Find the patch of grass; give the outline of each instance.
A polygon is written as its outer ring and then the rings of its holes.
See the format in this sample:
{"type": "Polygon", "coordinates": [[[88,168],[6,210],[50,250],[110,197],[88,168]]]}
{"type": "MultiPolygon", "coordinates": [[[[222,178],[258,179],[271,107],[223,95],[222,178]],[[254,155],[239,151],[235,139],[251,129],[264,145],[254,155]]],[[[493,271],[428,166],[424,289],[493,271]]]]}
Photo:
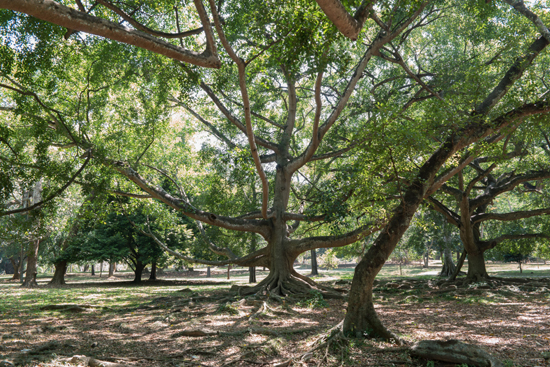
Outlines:
{"type": "Polygon", "coordinates": [[[219,305],[216,311],[218,313],[223,313],[231,315],[238,315],[239,313],[238,309],[236,307],[229,303],[224,303],[219,305]]]}
{"type": "Polygon", "coordinates": [[[310,297],[303,300],[299,302],[297,302],[297,306],[300,307],[308,308],[312,309],[319,308],[327,308],[329,305],[327,301],[323,297],[322,293],[316,290],[312,290],[308,293],[310,293],[310,297]]]}

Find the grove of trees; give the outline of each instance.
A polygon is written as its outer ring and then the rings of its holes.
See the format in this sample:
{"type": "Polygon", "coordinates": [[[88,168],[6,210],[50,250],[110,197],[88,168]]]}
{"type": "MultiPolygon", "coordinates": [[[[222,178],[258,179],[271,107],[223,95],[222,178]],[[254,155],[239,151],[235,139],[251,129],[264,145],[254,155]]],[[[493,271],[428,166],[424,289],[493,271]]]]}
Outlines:
{"type": "Polygon", "coordinates": [[[181,2],[172,0],[115,2],[106,0],[0,0],[0,211],[2,247],[17,242],[33,243],[27,267],[32,272],[42,239],[57,252],[55,282],[62,284],[67,262],[98,258],[120,261],[126,256],[138,270],[162,255],[160,250],[191,263],[269,268],[269,275],[256,285],[239,289],[239,294],[267,293],[275,297],[301,295],[315,289],[330,297],[342,296],[294,270],[293,264],[299,255],[318,249],[351,246],[371,235],[376,236],[356,266],[342,331],[351,336],[373,335],[398,340],[377,318],[372,292],[374,279],[399,243],[421,206],[442,213],[450,225],[457,227],[469,261],[468,280],[486,279],[484,253],[504,241],[548,238],[547,226],[541,216],[550,212],[544,180],[550,177],[549,115],[550,13],[544,2],[462,0],[444,1],[341,1],[337,0],[181,2]],[[94,202],[99,194],[130,198],[111,207],[89,211],[85,202],[94,202]],[[43,187],[42,196],[28,204],[22,197],[40,182],[43,187]],[[517,231],[495,222],[535,219],[517,231]],[[510,204],[506,213],[492,203],[505,197],[510,204]],[[23,240],[23,225],[41,227],[23,240]],[[78,233],[89,233],[88,243],[78,233]]]}

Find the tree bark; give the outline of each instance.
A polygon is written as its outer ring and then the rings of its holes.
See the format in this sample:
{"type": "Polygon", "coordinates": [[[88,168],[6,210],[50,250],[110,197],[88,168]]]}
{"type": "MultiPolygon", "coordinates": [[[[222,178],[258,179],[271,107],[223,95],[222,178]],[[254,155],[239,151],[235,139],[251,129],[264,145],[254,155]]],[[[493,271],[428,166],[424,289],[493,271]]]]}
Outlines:
{"type": "Polygon", "coordinates": [[[14,259],[14,257],[12,257],[9,259],[13,267],[14,271],[13,275],[11,279],[14,280],[16,280],[20,278],[20,273],[19,273],[22,262],[21,258],[18,259],[20,260],[16,262],[14,259]]]}
{"type": "Polygon", "coordinates": [[[149,280],[152,281],[157,280],[156,274],[157,272],[157,264],[155,259],[153,262],[152,262],[150,275],[149,280]]]}
{"type": "Polygon", "coordinates": [[[136,261],[134,272],[135,276],[133,282],[136,283],[140,283],[141,281],[142,276],[144,268],[146,267],[146,264],[145,264],[138,260],[139,261],[136,261]]]}
{"type": "Polygon", "coordinates": [[[211,267],[209,266],[207,266],[207,273],[206,277],[209,278],[211,277],[211,267]]]}
{"type": "Polygon", "coordinates": [[[35,287],[38,285],[36,281],[37,271],[37,260],[40,240],[36,240],[32,242],[31,249],[29,253],[27,264],[27,269],[24,282],[21,286],[29,288],[35,287]]]}
{"type": "Polygon", "coordinates": [[[95,276],[95,266],[93,263],[91,266],[91,276],[95,276]]]}
{"type": "Polygon", "coordinates": [[[454,272],[456,268],[456,267],[453,261],[452,254],[451,250],[449,248],[445,248],[444,251],[442,259],[443,259],[443,266],[439,276],[444,277],[451,277],[454,272]]]}
{"type": "Polygon", "coordinates": [[[319,274],[318,271],[318,267],[316,253],[316,249],[312,249],[310,254],[311,258],[311,271],[310,275],[313,276],[315,276],[319,274]]]}
{"type": "Polygon", "coordinates": [[[53,276],[50,282],[49,281],[49,285],[65,285],[66,283],[64,277],[67,271],[67,262],[68,261],[64,260],[55,264],[55,271],[53,276]]]}
{"type": "Polygon", "coordinates": [[[111,261],[109,264],[109,278],[113,277],[116,269],[116,263],[111,261]]]}
{"type": "Polygon", "coordinates": [[[476,281],[481,281],[489,277],[487,273],[486,268],[483,252],[472,253],[468,252],[468,269],[467,278],[476,281]]]}
{"type": "MultiPolygon", "coordinates": [[[[249,269],[249,283],[255,283],[257,282],[256,277],[256,267],[254,266],[250,266],[249,269]]],[[[251,240],[250,252],[252,253],[256,251],[257,245],[257,239],[255,234],[253,232],[251,240]]]]}

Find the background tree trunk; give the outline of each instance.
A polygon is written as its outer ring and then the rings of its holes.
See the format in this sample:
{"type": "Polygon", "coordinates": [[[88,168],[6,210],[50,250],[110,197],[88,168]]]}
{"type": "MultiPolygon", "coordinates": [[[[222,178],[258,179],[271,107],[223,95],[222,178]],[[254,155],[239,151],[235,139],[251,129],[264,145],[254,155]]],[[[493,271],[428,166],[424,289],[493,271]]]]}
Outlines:
{"type": "Polygon", "coordinates": [[[91,266],[91,275],[94,276],[95,276],[95,267],[93,263],[91,266]]]}
{"type": "Polygon", "coordinates": [[[36,278],[37,274],[37,260],[40,240],[36,240],[32,242],[32,244],[27,263],[27,268],[24,282],[22,286],[24,287],[31,288],[37,286],[36,278]]]}
{"type": "Polygon", "coordinates": [[[136,261],[135,270],[134,269],[135,276],[133,282],[136,283],[140,283],[141,281],[142,276],[144,268],[146,267],[146,264],[143,264],[140,260],[136,261]]]}
{"type": "Polygon", "coordinates": [[[456,268],[455,264],[453,262],[452,253],[450,249],[445,247],[442,259],[443,261],[443,266],[439,276],[444,277],[451,277],[454,272],[456,268]]]}
{"type": "Polygon", "coordinates": [[[153,281],[156,280],[157,280],[156,274],[157,272],[157,264],[155,259],[153,262],[152,262],[150,275],[149,280],[153,281]]]}
{"type": "Polygon", "coordinates": [[[211,267],[209,266],[207,266],[207,273],[206,277],[209,278],[211,277],[211,267]]]}
{"type": "Polygon", "coordinates": [[[111,261],[109,264],[109,278],[114,276],[114,274],[116,270],[116,263],[111,261]]]}
{"type": "MultiPolygon", "coordinates": [[[[249,283],[255,283],[257,282],[256,277],[256,268],[255,266],[251,266],[250,268],[249,266],[249,283]]],[[[257,239],[255,234],[253,232],[252,236],[250,249],[250,253],[256,251],[257,243],[257,239]]]]}
{"type": "Polygon", "coordinates": [[[13,275],[11,279],[14,280],[16,280],[20,278],[20,273],[19,273],[22,262],[21,258],[18,259],[20,260],[16,262],[14,259],[14,257],[12,257],[9,259],[13,267],[14,271],[13,275]]]}
{"type": "Polygon", "coordinates": [[[319,274],[318,271],[318,267],[316,255],[316,249],[312,249],[310,253],[311,255],[311,271],[310,275],[313,276],[315,276],[319,274]]]}
{"type": "Polygon", "coordinates": [[[67,271],[67,262],[68,261],[64,260],[55,264],[55,269],[54,274],[50,282],[48,283],[51,285],[62,285],[66,284],[64,277],[67,271]]]}

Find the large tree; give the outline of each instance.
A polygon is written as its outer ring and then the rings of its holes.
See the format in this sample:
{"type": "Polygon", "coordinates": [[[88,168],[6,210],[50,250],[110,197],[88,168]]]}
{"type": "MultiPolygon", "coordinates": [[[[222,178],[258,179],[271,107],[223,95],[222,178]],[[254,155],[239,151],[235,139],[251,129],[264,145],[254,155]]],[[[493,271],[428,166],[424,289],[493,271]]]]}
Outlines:
{"type": "MultiPolygon", "coordinates": [[[[528,171],[521,172],[519,167],[511,161],[513,157],[519,155],[521,159],[526,159],[522,155],[512,152],[500,158],[505,162],[492,163],[490,157],[479,157],[458,173],[456,182],[446,184],[441,187],[440,193],[452,199],[443,198],[439,201],[434,195],[428,198],[433,208],[444,215],[450,223],[459,229],[461,239],[468,256],[468,278],[478,281],[488,277],[485,265],[484,253],[504,241],[541,238],[550,238],[550,234],[533,231],[526,227],[522,232],[512,228],[508,233],[501,232],[496,236],[487,229],[487,221],[494,221],[509,222],[549,214],[550,208],[546,207],[533,209],[529,207],[529,198],[524,197],[525,202],[521,209],[515,210],[511,208],[505,212],[493,209],[495,200],[502,195],[506,194],[518,187],[526,184],[532,186],[529,182],[544,180],[550,178],[550,172],[548,163],[540,162],[539,170],[533,170],[533,166],[523,162],[523,166],[529,167],[528,171]],[[459,207],[458,212],[454,211],[452,207],[459,207]],[[443,202],[453,203],[447,205],[443,202]]],[[[530,190],[533,195],[537,195],[537,190],[530,190]]]]}
{"type": "MultiPolygon", "coordinates": [[[[4,29],[33,33],[44,53],[56,52],[50,67],[30,72],[18,65],[2,85],[11,104],[2,108],[30,122],[53,128],[47,132],[76,156],[93,160],[94,170],[104,165],[126,179],[111,181],[130,190],[127,182],[194,220],[229,231],[252,232],[263,237],[267,245],[239,259],[211,243],[211,249],[230,255],[226,263],[268,266],[271,274],[250,291],[268,290],[273,294],[288,295],[316,285],[291,267],[298,254],[317,248],[346,246],[383,227],[382,232],[356,268],[344,329],[354,335],[372,332],[387,338],[393,336],[378,321],[371,298],[374,278],[401,238],[421,202],[474,159],[483,146],[502,140],[508,131],[533,115],[544,114],[550,110],[540,78],[544,62],[534,63],[549,42],[540,18],[524,6],[514,3],[515,9],[528,17],[517,16],[508,5],[474,1],[456,2],[457,6],[443,7],[437,2],[366,2],[358,7],[354,17],[338,0],[315,3],[307,1],[281,2],[267,6],[262,1],[210,3],[211,22],[198,0],[194,10],[187,7],[186,21],[203,26],[204,33],[161,47],[140,44],[133,36],[148,32],[160,38],[179,30],[183,16],[169,16],[173,3],[162,2],[155,8],[99,1],[92,9],[67,1],[73,9],[46,0],[0,1],[0,6],[29,13],[77,31],[89,32],[157,52],[152,54],[110,42],[101,42],[88,36],[53,50],[42,45],[59,45],[62,34],[72,33],[54,27],[47,37],[40,30],[20,28],[28,18],[8,19],[4,29]],[[228,191],[233,196],[250,196],[250,185],[260,187],[255,211],[244,214],[226,198],[211,204],[201,196],[198,184],[160,157],[172,146],[175,126],[166,124],[166,102],[183,109],[181,118],[191,125],[193,116],[218,143],[211,144],[211,165],[189,168],[196,172],[216,173],[212,166],[224,159],[230,173],[241,172],[241,185],[228,191]],[[220,70],[199,68],[219,49],[220,70]],[[208,49],[199,59],[187,57],[183,46],[198,50],[204,43],[208,49]],[[387,198],[389,203],[398,203],[393,213],[371,204],[387,198]],[[361,147],[365,153],[354,163],[353,149],[361,147]],[[524,73],[527,87],[512,89],[524,73]],[[177,189],[169,190],[160,184],[168,177],[177,189]],[[128,22],[135,30],[117,28],[117,22],[128,22]],[[339,30],[360,42],[352,43],[340,35],[339,30]],[[169,62],[158,54],[191,63],[169,62]],[[164,51],[176,46],[179,56],[164,51]],[[162,32],[151,29],[160,25],[167,28],[162,32]],[[112,23],[88,17],[109,18],[112,23]],[[317,224],[328,224],[323,231],[317,224]]],[[[21,52],[21,48],[11,46],[6,54],[21,52]]],[[[2,145],[12,162],[18,158],[2,145]]],[[[74,163],[64,177],[76,171],[74,163]]]]}

